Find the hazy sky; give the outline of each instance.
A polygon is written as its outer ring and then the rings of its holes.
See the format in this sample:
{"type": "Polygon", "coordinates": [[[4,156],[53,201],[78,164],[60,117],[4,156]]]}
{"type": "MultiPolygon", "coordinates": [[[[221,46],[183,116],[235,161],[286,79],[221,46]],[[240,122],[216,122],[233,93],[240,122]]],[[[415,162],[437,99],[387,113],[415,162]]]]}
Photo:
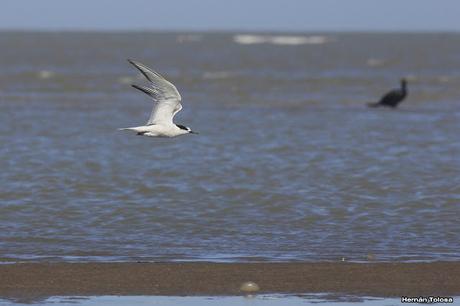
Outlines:
{"type": "Polygon", "coordinates": [[[78,0],[74,1],[56,0],[0,0],[0,29],[68,30],[72,29],[87,30],[178,30],[182,31],[203,30],[235,30],[316,31],[320,30],[399,31],[460,31],[460,0],[165,0],[161,1],[143,0],[118,1],[114,0],[78,0]]]}

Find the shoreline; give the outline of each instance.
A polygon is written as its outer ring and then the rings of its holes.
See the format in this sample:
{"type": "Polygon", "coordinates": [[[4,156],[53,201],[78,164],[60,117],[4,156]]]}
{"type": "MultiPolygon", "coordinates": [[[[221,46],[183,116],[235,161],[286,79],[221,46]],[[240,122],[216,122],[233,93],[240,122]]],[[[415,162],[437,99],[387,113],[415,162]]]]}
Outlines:
{"type": "Polygon", "coordinates": [[[328,293],[380,297],[423,296],[460,296],[460,262],[404,263],[352,263],[342,262],[332,263],[328,262],[282,263],[220,263],[198,262],[174,263],[132,263],[21,263],[0,265],[0,298],[11,299],[42,299],[53,296],[145,295],[184,296],[222,296],[243,295],[239,288],[242,283],[248,281],[256,282],[260,287],[259,293],[299,294],[306,293],[328,293]]]}

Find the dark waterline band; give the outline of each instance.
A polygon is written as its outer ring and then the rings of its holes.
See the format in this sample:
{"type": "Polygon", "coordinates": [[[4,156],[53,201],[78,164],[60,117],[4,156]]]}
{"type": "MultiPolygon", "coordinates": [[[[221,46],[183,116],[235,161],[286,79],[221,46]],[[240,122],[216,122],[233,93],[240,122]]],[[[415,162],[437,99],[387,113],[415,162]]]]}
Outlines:
{"type": "Polygon", "coordinates": [[[452,296],[460,296],[460,262],[408,263],[275,263],[203,263],[28,263],[0,265],[0,297],[18,299],[40,299],[52,296],[130,295],[241,295],[240,286],[242,282],[251,281],[256,282],[260,287],[260,293],[328,293],[351,294],[382,297],[419,296],[435,295],[452,296]]]}

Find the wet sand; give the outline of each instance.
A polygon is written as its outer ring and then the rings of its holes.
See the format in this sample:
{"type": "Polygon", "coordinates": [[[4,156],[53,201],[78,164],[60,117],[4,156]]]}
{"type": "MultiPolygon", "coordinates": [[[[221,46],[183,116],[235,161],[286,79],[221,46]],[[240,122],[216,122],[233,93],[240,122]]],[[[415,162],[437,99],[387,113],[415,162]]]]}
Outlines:
{"type": "Polygon", "coordinates": [[[338,263],[25,263],[0,265],[0,297],[25,299],[44,298],[51,296],[127,295],[241,295],[239,288],[242,282],[251,281],[258,283],[262,293],[332,293],[390,297],[430,295],[453,296],[460,296],[460,262],[412,263],[351,263],[342,262],[338,263]]]}

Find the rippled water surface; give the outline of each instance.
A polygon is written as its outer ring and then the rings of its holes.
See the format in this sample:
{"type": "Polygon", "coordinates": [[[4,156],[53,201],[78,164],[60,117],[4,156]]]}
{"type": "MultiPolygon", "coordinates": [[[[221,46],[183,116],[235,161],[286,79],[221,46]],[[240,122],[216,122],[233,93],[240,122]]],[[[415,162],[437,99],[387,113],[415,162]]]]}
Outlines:
{"type": "Polygon", "coordinates": [[[343,257],[349,260],[447,260],[460,258],[460,35],[386,34],[333,34],[296,36],[232,34],[150,34],[14,33],[2,32],[0,38],[0,256],[3,261],[57,259],[78,260],[336,260],[343,257]],[[116,128],[144,124],[151,107],[148,97],[128,86],[133,82],[142,84],[143,80],[125,59],[133,58],[152,66],[176,84],[182,95],[184,108],[175,120],[201,133],[172,139],[154,139],[117,131],[116,128]],[[402,75],[409,79],[409,98],[396,110],[366,108],[365,104],[397,85],[402,75]]]}

